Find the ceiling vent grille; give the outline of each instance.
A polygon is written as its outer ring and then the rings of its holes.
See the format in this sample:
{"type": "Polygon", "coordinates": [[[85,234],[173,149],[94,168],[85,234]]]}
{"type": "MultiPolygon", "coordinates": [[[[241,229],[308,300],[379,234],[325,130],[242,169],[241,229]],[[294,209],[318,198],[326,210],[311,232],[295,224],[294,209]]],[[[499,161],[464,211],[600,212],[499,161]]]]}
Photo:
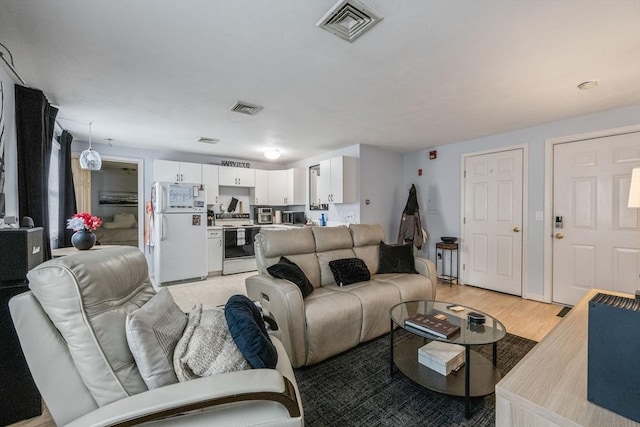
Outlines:
{"type": "Polygon", "coordinates": [[[211,144],[215,144],[219,142],[219,139],[212,138],[206,137],[200,137],[198,140],[198,142],[202,143],[211,144]]]}
{"type": "Polygon", "coordinates": [[[328,11],[316,25],[326,30],[347,41],[352,42],[383,19],[366,6],[356,0],[341,0],[328,11]]]}
{"type": "Polygon", "coordinates": [[[230,111],[236,112],[253,116],[263,109],[263,107],[248,103],[241,101],[236,101],[236,103],[231,107],[230,111]]]}

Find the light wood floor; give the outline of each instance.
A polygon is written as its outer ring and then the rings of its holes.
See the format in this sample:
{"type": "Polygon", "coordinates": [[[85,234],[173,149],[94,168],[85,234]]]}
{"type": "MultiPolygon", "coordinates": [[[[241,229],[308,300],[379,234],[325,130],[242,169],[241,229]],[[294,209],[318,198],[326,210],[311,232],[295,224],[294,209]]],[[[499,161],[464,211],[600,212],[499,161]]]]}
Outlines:
{"type": "MultiPolygon", "coordinates": [[[[495,317],[503,323],[509,333],[537,341],[541,340],[562,318],[557,316],[562,306],[527,300],[514,296],[463,285],[451,285],[444,283],[437,283],[437,299],[441,301],[447,301],[472,307],[495,317]]],[[[176,302],[184,311],[188,311],[196,304],[202,304],[206,306],[214,306],[224,304],[232,294],[245,294],[244,279],[256,272],[251,272],[210,278],[204,281],[174,285],[168,288],[171,292],[176,302]]],[[[43,416],[13,424],[12,427],[51,427],[55,425],[49,414],[44,406],[43,416]]]]}

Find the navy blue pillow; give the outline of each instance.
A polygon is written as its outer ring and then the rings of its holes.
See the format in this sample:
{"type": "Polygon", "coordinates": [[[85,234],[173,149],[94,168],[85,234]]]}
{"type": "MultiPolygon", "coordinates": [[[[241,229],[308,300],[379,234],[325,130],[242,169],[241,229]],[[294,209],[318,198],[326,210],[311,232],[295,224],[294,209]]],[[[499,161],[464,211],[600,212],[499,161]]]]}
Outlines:
{"type": "Polygon", "coordinates": [[[250,299],[243,295],[233,295],[226,303],[224,311],[229,330],[235,343],[252,368],[275,368],[278,360],[277,350],[271,341],[265,327],[263,319],[260,311],[250,299]]]}

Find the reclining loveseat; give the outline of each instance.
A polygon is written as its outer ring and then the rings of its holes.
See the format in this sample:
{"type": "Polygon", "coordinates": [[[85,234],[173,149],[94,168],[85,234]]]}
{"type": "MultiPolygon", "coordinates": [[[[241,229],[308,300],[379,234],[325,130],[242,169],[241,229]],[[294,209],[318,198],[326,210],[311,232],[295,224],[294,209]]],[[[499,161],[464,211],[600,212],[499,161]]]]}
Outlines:
{"type": "Polygon", "coordinates": [[[414,257],[411,245],[393,246],[384,244],[384,231],[379,224],[352,224],[348,227],[309,227],[281,230],[262,230],[255,238],[255,250],[258,274],[247,278],[245,282],[249,298],[260,302],[263,308],[278,324],[281,340],[294,368],[314,364],[390,331],[389,309],[402,301],[435,299],[437,274],[434,263],[426,258],[414,257]],[[274,277],[278,269],[293,264],[304,273],[288,279],[274,277]],[[299,279],[311,282],[302,286],[295,283],[299,279]],[[363,278],[366,280],[351,283],[353,279],[363,278]]]}

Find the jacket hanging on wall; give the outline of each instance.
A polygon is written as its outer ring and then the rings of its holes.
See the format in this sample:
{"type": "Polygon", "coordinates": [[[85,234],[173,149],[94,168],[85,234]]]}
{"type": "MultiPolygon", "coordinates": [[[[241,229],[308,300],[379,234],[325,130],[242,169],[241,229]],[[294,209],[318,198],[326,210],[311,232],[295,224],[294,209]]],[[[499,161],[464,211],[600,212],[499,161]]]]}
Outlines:
{"type": "Polygon", "coordinates": [[[428,237],[426,232],[423,229],[421,223],[416,189],[413,183],[409,191],[409,196],[402,215],[397,243],[400,244],[412,242],[418,250],[420,250],[424,242],[428,237]]]}

